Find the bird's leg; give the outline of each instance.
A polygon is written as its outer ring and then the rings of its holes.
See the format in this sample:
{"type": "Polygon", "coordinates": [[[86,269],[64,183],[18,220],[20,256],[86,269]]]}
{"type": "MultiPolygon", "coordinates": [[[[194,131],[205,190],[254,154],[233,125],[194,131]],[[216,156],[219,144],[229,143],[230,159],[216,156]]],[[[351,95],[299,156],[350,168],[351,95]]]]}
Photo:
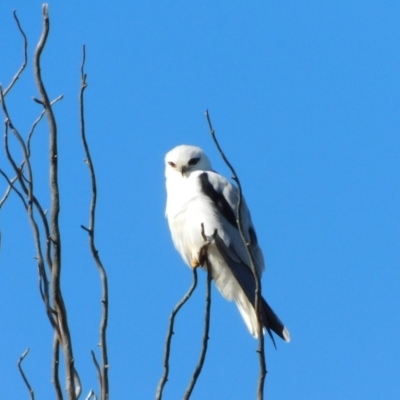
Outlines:
{"type": "Polygon", "coordinates": [[[204,229],[204,225],[202,222],[201,227],[201,234],[204,240],[204,245],[200,248],[197,259],[193,259],[191,263],[192,268],[196,268],[203,265],[207,259],[207,251],[208,247],[212,242],[214,240],[216,233],[217,235],[217,230],[216,228],[212,236],[212,240],[210,241],[205,234],[204,229]]]}
{"type": "Polygon", "coordinates": [[[201,265],[200,261],[197,259],[193,259],[191,262],[191,266],[193,269],[196,268],[200,267],[201,265]]]}

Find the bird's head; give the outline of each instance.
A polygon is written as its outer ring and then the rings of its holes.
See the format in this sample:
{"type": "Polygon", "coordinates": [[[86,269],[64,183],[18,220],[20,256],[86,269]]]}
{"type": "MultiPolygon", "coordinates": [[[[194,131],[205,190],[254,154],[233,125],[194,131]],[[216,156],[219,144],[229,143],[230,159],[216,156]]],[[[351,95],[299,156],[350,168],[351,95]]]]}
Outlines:
{"type": "Polygon", "coordinates": [[[183,177],[188,177],[192,171],[204,170],[207,171],[212,170],[210,161],[201,148],[195,146],[185,145],[181,145],[176,147],[167,153],[165,159],[165,163],[166,167],[165,172],[166,177],[171,176],[174,174],[179,174],[183,177]]]}

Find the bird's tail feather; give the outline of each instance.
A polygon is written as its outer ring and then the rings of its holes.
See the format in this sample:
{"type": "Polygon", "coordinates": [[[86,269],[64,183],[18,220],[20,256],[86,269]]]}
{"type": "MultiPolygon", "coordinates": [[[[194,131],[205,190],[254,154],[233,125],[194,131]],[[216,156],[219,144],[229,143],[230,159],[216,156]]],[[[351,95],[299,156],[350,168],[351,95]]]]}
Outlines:
{"type": "MultiPolygon", "coordinates": [[[[255,301],[255,280],[250,268],[241,261],[230,247],[227,247],[217,235],[215,243],[219,253],[218,255],[212,251],[210,255],[217,256],[214,260],[214,267],[225,263],[229,268],[229,271],[217,267],[218,271],[214,270],[214,279],[221,293],[229,300],[235,300],[241,314],[249,330],[253,336],[258,337],[257,328],[258,324],[256,314],[254,309],[255,301]],[[227,276],[231,274],[234,276],[234,282],[227,276]]],[[[288,330],[262,296],[261,298],[262,314],[263,324],[275,346],[275,342],[271,332],[272,331],[287,342],[290,342],[290,335],[288,330]]]]}

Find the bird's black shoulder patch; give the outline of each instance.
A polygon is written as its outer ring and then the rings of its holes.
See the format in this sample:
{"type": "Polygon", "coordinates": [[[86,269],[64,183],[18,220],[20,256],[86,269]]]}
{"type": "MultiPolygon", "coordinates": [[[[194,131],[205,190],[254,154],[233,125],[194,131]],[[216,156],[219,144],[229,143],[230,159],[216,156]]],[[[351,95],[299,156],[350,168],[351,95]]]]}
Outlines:
{"type": "Polygon", "coordinates": [[[216,191],[210,182],[208,176],[207,172],[203,172],[203,173],[199,175],[200,185],[201,183],[201,189],[205,195],[209,197],[213,202],[217,208],[230,224],[237,228],[237,223],[235,215],[232,209],[223,194],[216,191]]]}

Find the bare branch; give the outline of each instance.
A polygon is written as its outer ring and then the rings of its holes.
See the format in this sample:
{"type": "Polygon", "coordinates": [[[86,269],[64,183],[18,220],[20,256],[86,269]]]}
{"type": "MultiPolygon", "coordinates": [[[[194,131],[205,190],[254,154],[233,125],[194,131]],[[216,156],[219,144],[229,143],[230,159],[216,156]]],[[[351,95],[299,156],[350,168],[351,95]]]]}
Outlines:
{"type": "MultiPolygon", "coordinates": [[[[40,204],[33,193],[33,175],[28,152],[26,145],[18,131],[15,127],[8,112],[2,90],[0,84],[0,98],[3,111],[6,118],[4,140],[4,144],[7,157],[17,175],[18,181],[23,191],[28,198],[28,203],[26,203],[19,191],[12,185],[14,189],[25,205],[32,228],[36,247],[39,275],[39,287],[42,298],[45,304],[48,317],[53,327],[59,334],[59,328],[53,317],[53,311],[50,304],[49,289],[49,285],[43,257],[41,240],[40,235],[40,231],[35,218],[32,206],[33,204],[38,211],[44,226],[46,237],[50,238],[50,231],[46,216],[40,204]],[[9,149],[8,142],[8,125],[20,144],[24,157],[20,167],[18,167],[9,149]],[[24,177],[23,166],[26,166],[28,177],[24,177]]],[[[52,262],[50,253],[51,249],[51,241],[47,238],[46,245],[46,257],[50,270],[52,267],[52,262]]]]}
{"type": "MultiPolygon", "coordinates": [[[[8,198],[12,189],[16,192],[21,199],[24,205],[25,209],[27,209],[27,205],[22,195],[14,185],[14,184],[18,179],[20,174],[22,174],[24,163],[25,165],[25,158],[21,164],[18,171],[18,175],[10,180],[3,170],[0,169],[0,172],[5,178],[9,184],[8,188],[7,188],[3,197],[0,201],[0,210],[8,198]]],[[[42,118],[46,111],[42,111],[38,118],[34,122],[28,135],[27,144],[26,146],[28,159],[30,156],[30,142],[35,128],[42,118]]],[[[9,117],[6,117],[5,128],[6,131],[4,136],[6,140],[8,136],[7,134],[7,130],[9,123],[9,117]]],[[[0,102],[4,102],[5,91],[1,93],[1,85],[0,87],[0,102]]],[[[51,105],[55,104],[55,103],[63,98],[63,94],[54,99],[51,103],[51,105]]],[[[39,206],[38,208],[39,212],[41,211],[39,206]]],[[[6,148],[8,148],[8,143],[6,148]]],[[[7,114],[7,110],[5,113],[7,114]]]]}
{"type": "MultiPolygon", "coordinates": [[[[42,220],[45,230],[46,236],[49,237],[50,233],[46,217],[40,204],[35,197],[33,193],[33,177],[29,158],[26,146],[21,136],[12,123],[5,102],[1,86],[0,84],[0,99],[3,111],[6,118],[4,138],[4,144],[7,157],[15,172],[19,183],[23,191],[28,198],[28,203],[26,203],[21,193],[15,187],[2,171],[0,171],[3,176],[7,179],[9,183],[20,197],[28,213],[34,236],[36,247],[39,273],[40,277],[40,291],[46,307],[46,312],[53,327],[56,327],[52,313],[49,297],[49,290],[47,276],[45,269],[42,252],[42,248],[39,229],[33,212],[32,203],[36,206],[42,220]],[[21,147],[24,157],[20,168],[18,167],[9,149],[8,142],[8,125],[16,137],[21,147]],[[24,177],[22,166],[26,165],[28,177],[24,177]]],[[[50,267],[52,266],[50,251],[49,241],[47,241],[47,258],[50,267]]]]}
{"type": "Polygon", "coordinates": [[[176,305],[173,310],[170,316],[169,321],[168,331],[166,341],[164,355],[164,370],[163,375],[161,379],[157,388],[156,396],[156,400],[161,400],[163,391],[165,385],[168,380],[169,370],[169,361],[170,351],[174,325],[175,318],[177,314],[183,305],[188,301],[195,289],[197,285],[197,268],[192,268],[193,276],[193,282],[187,293],[184,296],[176,305]]]}
{"type": "Polygon", "coordinates": [[[50,102],[41,75],[40,59],[47,40],[50,25],[48,11],[48,5],[44,4],[42,9],[43,13],[43,29],[34,56],[34,73],[36,82],[40,95],[40,99],[42,103],[48,120],[50,136],[50,178],[51,200],[50,225],[51,233],[49,238],[52,242],[53,255],[53,259],[51,271],[52,291],[52,300],[57,316],[60,343],[63,349],[65,363],[66,379],[66,389],[69,400],[76,400],[75,381],[75,372],[72,345],[67,318],[67,314],[63,298],[60,284],[61,262],[61,237],[59,227],[59,213],[60,211],[58,179],[58,159],[57,136],[57,126],[50,102]]]}
{"type": "Polygon", "coordinates": [[[59,338],[57,332],[54,332],[53,347],[53,353],[52,364],[53,362],[52,371],[52,381],[55,388],[57,399],[58,400],[62,400],[63,396],[60,382],[59,377],[59,351],[60,343],[59,338]]]}
{"type": "Polygon", "coordinates": [[[205,322],[201,353],[200,354],[200,358],[186,392],[184,396],[184,400],[188,400],[190,397],[199,376],[203,367],[207,350],[208,345],[209,333],[210,319],[211,297],[211,285],[212,275],[211,273],[212,267],[206,255],[205,265],[207,266],[207,273],[206,296],[206,301],[205,322]]]}
{"type": "Polygon", "coordinates": [[[4,91],[4,98],[11,89],[19,78],[25,68],[27,64],[27,39],[25,34],[21,26],[15,10],[14,9],[13,14],[14,18],[16,21],[18,28],[20,32],[23,37],[24,57],[23,62],[21,66],[7,88],[4,91]]]}
{"type": "Polygon", "coordinates": [[[29,352],[29,348],[28,347],[24,353],[23,353],[19,359],[18,364],[18,368],[21,375],[28,389],[30,396],[31,400],[34,400],[34,392],[32,388],[29,383],[28,379],[27,379],[25,374],[22,368],[22,362],[29,352]]]}
{"type": "Polygon", "coordinates": [[[256,312],[258,323],[257,329],[258,337],[258,350],[260,367],[260,371],[258,383],[257,396],[258,400],[262,400],[264,396],[264,384],[267,371],[266,366],[264,344],[261,303],[261,282],[259,272],[256,266],[255,258],[250,244],[244,235],[242,223],[242,208],[243,196],[240,181],[235,170],[226,157],[220,146],[213,129],[208,110],[205,113],[212,138],[221,156],[233,174],[233,178],[237,184],[238,188],[237,220],[238,228],[250,260],[251,265],[251,269],[255,279],[255,303],[254,307],[256,312]]]}
{"type": "Polygon", "coordinates": [[[83,53],[81,69],[81,85],[79,98],[80,102],[81,137],[86,157],[86,163],[89,169],[92,188],[92,196],[90,208],[89,227],[84,229],[89,233],[89,246],[100,275],[102,287],[102,313],[100,325],[100,345],[102,357],[101,375],[100,384],[100,396],[101,400],[108,400],[109,396],[109,390],[108,369],[109,369],[107,348],[106,333],[108,321],[108,285],[107,274],[99,256],[98,251],[95,246],[95,224],[97,197],[97,186],[95,172],[89,148],[86,137],[84,115],[84,92],[87,86],[86,79],[86,75],[84,72],[85,59],[86,57],[85,46],[83,46],[83,53]]]}
{"type": "MultiPolygon", "coordinates": [[[[33,132],[32,129],[28,137],[28,144],[27,146],[12,122],[6,106],[2,89],[0,84],[0,100],[2,104],[3,112],[6,118],[4,140],[5,138],[5,150],[10,163],[17,175],[22,189],[29,199],[29,202],[35,205],[42,219],[45,229],[47,238],[51,235],[45,214],[40,204],[33,194],[33,175],[31,165],[29,161],[30,156],[30,152],[29,148],[30,144],[30,139],[33,132]],[[24,157],[20,167],[18,167],[10,152],[8,145],[8,125],[20,144],[24,157]],[[23,166],[26,165],[28,177],[25,177],[23,173],[23,166]]],[[[59,100],[63,96],[60,96],[51,103],[52,104],[59,100]]],[[[52,264],[49,261],[49,266],[52,264]]],[[[41,116],[37,119],[40,120],[41,116]]]]}

